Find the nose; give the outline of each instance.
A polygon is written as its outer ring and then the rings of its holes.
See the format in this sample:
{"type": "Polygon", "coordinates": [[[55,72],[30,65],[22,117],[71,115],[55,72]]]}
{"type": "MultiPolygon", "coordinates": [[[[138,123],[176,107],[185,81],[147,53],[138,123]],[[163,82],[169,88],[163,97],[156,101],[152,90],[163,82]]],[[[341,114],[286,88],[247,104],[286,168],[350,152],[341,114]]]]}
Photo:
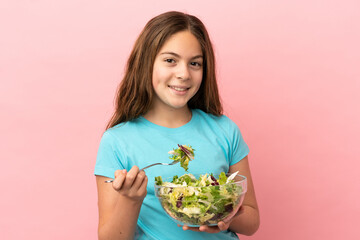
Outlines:
{"type": "Polygon", "coordinates": [[[190,73],[188,67],[188,65],[186,64],[179,64],[177,70],[176,74],[176,78],[184,80],[188,80],[190,77],[190,73]]]}

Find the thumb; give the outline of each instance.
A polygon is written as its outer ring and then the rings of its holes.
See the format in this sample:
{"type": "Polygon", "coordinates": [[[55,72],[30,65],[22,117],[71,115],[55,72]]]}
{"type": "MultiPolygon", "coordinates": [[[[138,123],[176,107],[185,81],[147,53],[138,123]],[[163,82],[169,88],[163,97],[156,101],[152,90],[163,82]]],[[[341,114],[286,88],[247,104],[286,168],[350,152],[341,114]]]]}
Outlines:
{"type": "Polygon", "coordinates": [[[126,169],[121,169],[123,170],[116,170],[114,174],[115,176],[115,178],[122,174],[126,174],[127,170],[126,172],[126,169]]]}
{"type": "Polygon", "coordinates": [[[122,170],[116,170],[115,173],[115,178],[112,184],[114,189],[118,191],[120,190],[126,177],[126,170],[124,169],[122,170]]]}
{"type": "Polygon", "coordinates": [[[230,224],[228,223],[226,223],[222,221],[221,220],[218,224],[218,229],[219,227],[220,231],[224,231],[228,229],[230,224]]]}

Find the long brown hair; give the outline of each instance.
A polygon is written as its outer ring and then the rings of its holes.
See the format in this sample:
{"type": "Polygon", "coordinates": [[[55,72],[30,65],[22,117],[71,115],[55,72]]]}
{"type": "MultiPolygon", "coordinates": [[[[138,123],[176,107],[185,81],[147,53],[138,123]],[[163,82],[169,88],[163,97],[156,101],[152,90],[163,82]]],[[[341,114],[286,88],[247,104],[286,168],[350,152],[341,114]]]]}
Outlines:
{"type": "Polygon", "coordinates": [[[207,113],[210,113],[218,116],[222,114],[222,106],[220,101],[216,79],[215,60],[213,49],[208,33],[203,23],[197,17],[187,14],[174,11],[170,11],[159,15],[151,19],[144,28],[136,41],[127,63],[126,71],[117,91],[116,98],[116,106],[115,111],[108,124],[107,129],[112,127],[120,123],[134,119],[146,113],[150,109],[154,94],[152,83],[152,78],[153,66],[156,56],[168,38],[178,32],[186,30],[190,31],[198,40],[201,46],[204,57],[203,68],[203,77],[201,85],[197,93],[189,100],[188,105],[190,109],[200,109],[207,113]]]}

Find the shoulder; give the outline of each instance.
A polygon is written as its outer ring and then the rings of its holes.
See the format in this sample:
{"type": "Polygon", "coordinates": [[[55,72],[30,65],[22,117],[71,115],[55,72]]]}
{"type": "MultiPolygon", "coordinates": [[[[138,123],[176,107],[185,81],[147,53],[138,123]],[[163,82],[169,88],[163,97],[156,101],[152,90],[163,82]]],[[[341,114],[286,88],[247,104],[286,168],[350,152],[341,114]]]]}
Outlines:
{"type": "Polygon", "coordinates": [[[139,127],[139,119],[135,119],[133,120],[121,123],[118,124],[108,129],[104,132],[104,134],[116,136],[129,132],[130,132],[134,129],[139,127]]]}
{"type": "Polygon", "coordinates": [[[237,126],[235,122],[231,120],[228,116],[224,115],[217,116],[209,113],[207,113],[199,109],[194,109],[193,111],[198,117],[199,121],[204,121],[211,125],[213,125],[221,128],[225,130],[234,129],[232,128],[237,128],[237,126]]]}
{"type": "Polygon", "coordinates": [[[113,142],[126,141],[126,137],[134,134],[139,127],[139,123],[138,119],[137,119],[125,122],[116,125],[106,130],[103,134],[102,139],[106,141],[113,142]]]}

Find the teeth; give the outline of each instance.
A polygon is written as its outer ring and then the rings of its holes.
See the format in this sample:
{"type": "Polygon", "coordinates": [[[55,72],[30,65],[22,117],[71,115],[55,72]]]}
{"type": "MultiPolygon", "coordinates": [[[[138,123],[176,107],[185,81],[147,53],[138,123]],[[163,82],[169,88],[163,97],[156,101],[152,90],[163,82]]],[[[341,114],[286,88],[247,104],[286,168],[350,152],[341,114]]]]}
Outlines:
{"type": "Polygon", "coordinates": [[[171,88],[176,90],[179,91],[185,91],[188,89],[186,88],[172,87],[171,88]]]}
{"type": "Polygon", "coordinates": [[[185,91],[187,89],[174,87],[175,90],[180,91],[185,91]]]}

